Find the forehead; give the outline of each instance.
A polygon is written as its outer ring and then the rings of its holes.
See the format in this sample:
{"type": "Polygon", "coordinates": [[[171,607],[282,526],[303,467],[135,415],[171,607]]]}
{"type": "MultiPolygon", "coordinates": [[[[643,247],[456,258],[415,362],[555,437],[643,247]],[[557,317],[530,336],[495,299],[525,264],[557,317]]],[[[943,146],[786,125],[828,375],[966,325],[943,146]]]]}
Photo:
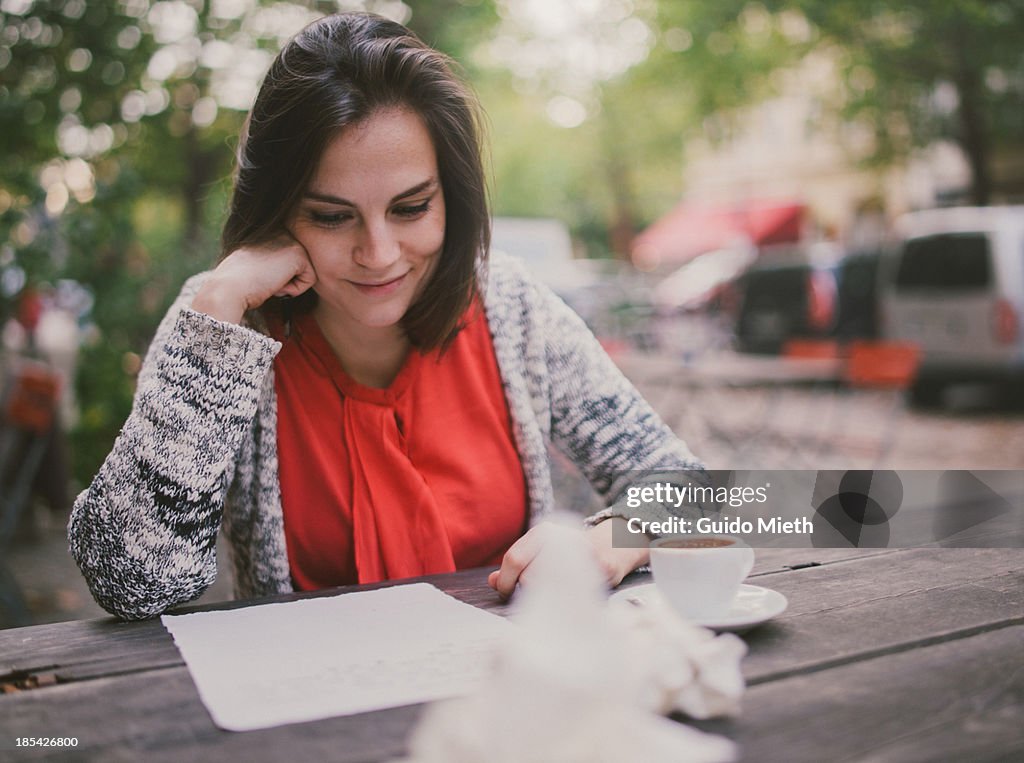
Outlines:
{"type": "Polygon", "coordinates": [[[363,121],[343,129],[329,141],[314,171],[310,191],[345,193],[346,199],[360,191],[365,196],[376,190],[392,194],[428,179],[437,177],[437,159],[432,139],[422,119],[416,112],[403,108],[389,108],[376,111],[363,121]]]}

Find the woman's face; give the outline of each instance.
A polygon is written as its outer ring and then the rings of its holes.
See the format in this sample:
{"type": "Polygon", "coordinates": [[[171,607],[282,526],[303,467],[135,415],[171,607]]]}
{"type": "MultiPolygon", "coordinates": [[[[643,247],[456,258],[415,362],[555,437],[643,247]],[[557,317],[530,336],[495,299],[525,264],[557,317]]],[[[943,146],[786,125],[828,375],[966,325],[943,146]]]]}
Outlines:
{"type": "Polygon", "coordinates": [[[307,251],[317,276],[318,316],[349,330],[395,327],[425,287],[440,257],[445,235],[445,205],[434,146],[425,125],[415,112],[401,108],[388,108],[377,111],[363,122],[345,129],[329,142],[291,220],[290,232],[307,251]]]}

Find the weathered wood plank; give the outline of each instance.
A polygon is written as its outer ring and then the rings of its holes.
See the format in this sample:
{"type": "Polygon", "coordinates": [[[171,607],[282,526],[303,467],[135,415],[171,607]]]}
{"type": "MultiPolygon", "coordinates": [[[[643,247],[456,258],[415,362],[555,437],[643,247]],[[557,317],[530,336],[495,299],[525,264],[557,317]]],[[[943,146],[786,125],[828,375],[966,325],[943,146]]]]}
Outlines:
{"type": "Polygon", "coordinates": [[[754,567],[750,575],[755,576],[788,572],[795,568],[824,565],[870,558],[887,554],[900,553],[904,549],[812,548],[757,548],[754,567]]]}
{"type": "Polygon", "coordinates": [[[111,618],[65,623],[61,623],[0,631],[0,677],[15,671],[55,672],[63,679],[69,679],[152,668],[157,666],[182,663],[181,659],[169,636],[158,620],[136,623],[121,623],[111,618]]]}
{"type": "MultiPolygon", "coordinates": [[[[96,620],[56,624],[0,631],[0,676],[18,670],[55,672],[61,680],[80,680],[100,676],[182,664],[180,656],[157,619],[141,623],[122,623],[110,617],[96,620]]],[[[826,564],[896,552],[890,549],[759,549],[753,575],[788,572],[793,565],[826,564]]],[[[440,576],[429,576],[419,579],[436,585],[458,599],[498,614],[506,614],[509,607],[486,584],[487,568],[440,576]]],[[[249,605],[253,602],[226,602],[217,605],[179,608],[182,613],[199,609],[226,609],[249,605]]],[[[358,588],[351,586],[317,593],[313,595],[336,595],[358,588]]],[[[639,575],[626,581],[626,585],[649,582],[649,576],[639,575]]],[[[308,594],[269,598],[265,601],[294,600],[308,594]]]]}
{"type": "Polygon", "coordinates": [[[726,734],[740,743],[744,760],[766,763],[817,763],[823,760],[892,761],[900,762],[1024,760],[1024,668],[1020,659],[1024,642],[1024,626],[1003,628],[972,637],[860,662],[813,675],[795,677],[752,687],[744,699],[742,716],[735,720],[698,724],[707,730],[726,734]]]}
{"type": "Polygon", "coordinates": [[[822,669],[874,655],[910,649],[916,645],[949,639],[1024,620],[1024,554],[1020,551],[977,549],[917,549],[760,577],[752,582],[778,589],[789,598],[789,608],[778,619],[745,634],[751,652],[744,665],[748,680],[761,681],[788,674],[822,669]]]}
{"type": "MultiPolygon", "coordinates": [[[[788,556],[797,550],[758,551],[764,572],[751,578],[750,583],[776,589],[788,597],[788,611],[771,622],[743,634],[751,650],[743,669],[749,681],[764,681],[795,673],[816,671],[881,654],[909,649],[917,645],[966,636],[1008,623],[1024,621],[1024,551],[999,549],[929,549],[847,551],[850,556],[844,560],[841,550],[830,550],[831,561],[794,570],[777,569],[778,562],[801,557],[788,556]]],[[[631,586],[650,582],[650,577],[628,581],[631,586]]]]}
{"type": "MultiPolygon", "coordinates": [[[[1011,759],[1024,750],[1024,672],[1019,665],[1024,626],[999,629],[972,637],[751,687],[745,699],[741,718],[698,725],[738,740],[746,761],[813,761],[842,759],[904,761],[1011,759]]],[[[240,734],[216,730],[201,706],[184,668],[176,668],[147,676],[135,675],[58,688],[43,702],[29,693],[15,697],[0,723],[2,738],[40,732],[79,737],[75,758],[86,760],[233,760],[326,759],[343,762],[385,760],[401,753],[421,710],[413,707],[240,734]],[[159,678],[160,688],[154,691],[153,678],[159,678]]]]}
{"type": "MultiPolygon", "coordinates": [[[[53,735],[78,737],[79,743],[73,754],[75,760],[275,761],[286,759],[348,761],[385,760],[402,753],[407,737],[422,712],[422,705],[241,733],[226,732],[216,728],[201,702],[187,670],[182,667],[60,686],[46,692],[28,692],[4,698],[4,710],[0,714],[0,759],[9,751],[2,745],[19,736],[53,735]]],[[[41,750],[18,751],[18,759],[42,759],[53,753],[41,750]]]]}
{"type": "MultiPolygon", "coordinates": [[[[986,626],[1020,614],[1020,573],[1012,573],[1019,565],[1020,552],[1000,550],[941,549],[895,550],[821,549],[805,557],[798,549],[772,549],[758,553],[763,576],[751,581],[779,589],[790,598],[790,609],[776,621],[746,635],[755,652],[749,661],[751,678],[813,665],[823,659],[842,661],[860,653],[912,642],[922,630],[920,620],[931,606],[958,606],[946,623],[937,623],[931,637],[986,626]],[[877,621],[867,630],[856,622],[870,611],[877,621]],[[784,566],[804,564],[823,559],[822,566],[791,571],[784,566]],[[977,581],[1007,575],[1003,582],[991,581],[979,588],[977,581]],[[809,650],[806,642],[821,638],[822,644],[809,650]]],[[[182,663],[175,647],[158,621],[132,624],[98,620],[0,632],[0,675],[16,670],[55,672],[61,680],[75,680],[182,663]]],[[[425,578],[462,600],[503,615],[509,608],[485,584],[486,570],[474,570],[451,575],[425,578]]],[[[649,582],[648,576],[635,576],[628,584],[649,582]]],[[[232,608],[245,604],[231,601],[215,608],[232,608]]]]}
{"type": "MultiPolygon", "coordinates": [[[[184,664],[170,637],[158,619],[137,623],[122,623],[110,617],[87,621],[63,623],[0,631],[0,676],[19,671],[55,673],[61,681],[81,680],[100,676],[184,664]]],[[[509,605],[486,585],[487,569],[479,569],[444,575],[426,576],[415,580],[432,583],[456,598],[478,607],[500,614],[506,613],[509,605]]],[[[271,597],[262,601],[289,601],[304,597],[334,595],[356,590],[387,587],[398,583],[382,583],[366,587],[352,586],[313,593],[271,597]]],[[[211,605],[182,607],[175,612],[228,609],[252,605],[252,600],[211,605]]]]}

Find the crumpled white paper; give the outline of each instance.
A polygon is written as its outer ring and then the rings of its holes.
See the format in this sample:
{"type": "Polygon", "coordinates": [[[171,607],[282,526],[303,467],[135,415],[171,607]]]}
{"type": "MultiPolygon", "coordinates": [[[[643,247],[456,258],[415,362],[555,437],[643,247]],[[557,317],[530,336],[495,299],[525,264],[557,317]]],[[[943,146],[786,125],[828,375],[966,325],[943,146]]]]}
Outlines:
{"type": "Polygon", "coordinates": [[[708,629],[684,620],[659,597],[648,597],[642,606],[635,606],[621,599],[610,601],[609,611],[612,627],[621,631],[628,646],[623,657],[633,665],[630,669],[639,691],[638,703],[656,712],[667,714],[678,711],[697,720],[738,714],[741,697],[746,687],[739,664],[747,651],[746,642],[732,634],[716,635],[708,629]]]}
{"type": "Polygon", "coordinates": [[[513,619],[518,625],[497,654],[494,678],[473,695],[429,706],[411,738],[408,763],[523,763],[527,761],[561,763],[619,763],[630,760],[707,763],[735,760],[735,746],[730,741],[667,719],[660,714],[678,710],[698,719],[737,712],[744,686],[739,664],[747,646],[734,635],[715,636],[712,632],[684,621],[667,608],[608,604],[604,582],[582,531],[553,522],[545,528],[551,534],[530,570],[530,585],[519,590],[513,619]]]}

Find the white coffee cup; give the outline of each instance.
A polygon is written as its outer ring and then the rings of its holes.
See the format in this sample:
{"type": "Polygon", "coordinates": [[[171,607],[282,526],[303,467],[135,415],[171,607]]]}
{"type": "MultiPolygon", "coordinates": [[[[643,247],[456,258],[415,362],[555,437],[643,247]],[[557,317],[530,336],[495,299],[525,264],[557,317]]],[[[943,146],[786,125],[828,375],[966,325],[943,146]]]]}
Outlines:
{"type": "Polygon", "coordinates": [[[750,572],[754,561],[754,550],[741,539],[734,536],[713,534],[696,536],[667,536],[652,541],[650,545],[650,562],[657,589],[677,612],[688,619],[697,620],[718,616],[727,612],[743,581],[750,572]]]}

